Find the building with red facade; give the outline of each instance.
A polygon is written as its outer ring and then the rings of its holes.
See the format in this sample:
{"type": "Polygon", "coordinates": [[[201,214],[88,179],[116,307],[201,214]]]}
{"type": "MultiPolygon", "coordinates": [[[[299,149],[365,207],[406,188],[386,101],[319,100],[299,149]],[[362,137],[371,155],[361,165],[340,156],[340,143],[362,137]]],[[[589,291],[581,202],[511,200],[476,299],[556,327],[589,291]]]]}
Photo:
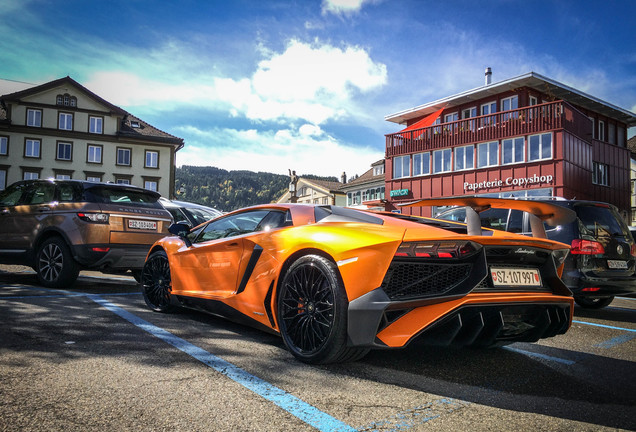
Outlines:
{"type": "Polygon", "coordinates": [[[570,199],[587,199],[613,203],[627,218],[631,210],[630,169],[630,152],[626,146],[628,128],[636,125],[636,114],[533,72],[496,83],[490,83],[491,72],[487,68],[485,86],[386,116],[386,120],[407,126],[400,131],[386,136],[386,186],[387,210],[431,217],[431,209],[427,207],[401,208],[400,204],[423,198],[455,197],[468,195],[502,197],[558,196],[570,199]]]}

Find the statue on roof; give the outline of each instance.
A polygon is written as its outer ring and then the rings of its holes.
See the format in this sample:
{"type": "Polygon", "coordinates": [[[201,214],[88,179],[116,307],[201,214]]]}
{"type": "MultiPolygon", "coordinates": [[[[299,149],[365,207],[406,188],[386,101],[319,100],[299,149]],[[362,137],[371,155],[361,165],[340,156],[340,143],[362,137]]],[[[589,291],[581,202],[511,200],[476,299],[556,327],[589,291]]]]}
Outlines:
{"type": "Polygon", "coordinates": [[[289,174],[290,178],[289,187],[289,191],[291,196],[291,200],[289,200],[293,203],[297,202],[297,189],[298,177],[296,174],[295,170],[288,169],[289,174]]]}

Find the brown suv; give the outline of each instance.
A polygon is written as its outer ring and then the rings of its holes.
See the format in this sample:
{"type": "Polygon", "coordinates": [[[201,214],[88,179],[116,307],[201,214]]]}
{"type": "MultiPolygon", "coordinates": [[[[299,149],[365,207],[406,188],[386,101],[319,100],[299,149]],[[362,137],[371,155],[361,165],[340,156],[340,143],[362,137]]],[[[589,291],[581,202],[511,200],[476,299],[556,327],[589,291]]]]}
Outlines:
{"type": "Polygon", "coordinates": [[[29,265],[34,269],[41,284],[48,287],[62,287],[74,284],[81,269],[95,269],[110,273],[123,273],[131,269],[136,276],[143,266],[147,252],[154,242],[168,233],[167,229],[172,220],[170,214],[159,204],[159,193],[131,186],[73,180],[27,180],[14,183],[0,193],[0,263],[29,265]]]}

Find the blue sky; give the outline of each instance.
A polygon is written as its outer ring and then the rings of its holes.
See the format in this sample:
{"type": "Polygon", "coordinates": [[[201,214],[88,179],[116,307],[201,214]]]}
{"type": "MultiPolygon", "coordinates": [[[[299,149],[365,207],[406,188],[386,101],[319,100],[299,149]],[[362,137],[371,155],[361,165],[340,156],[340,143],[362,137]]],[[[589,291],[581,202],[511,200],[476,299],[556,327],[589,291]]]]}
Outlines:
{"type": "Polygon", "coordinates": [[[517,1],[315,0],[297,1],[33,0],[2,0],[0,6],[0,78],[37,84],[68,75],[95,93],[161,129],[184,139],[187,146],[177,154],[177,165],[203,165],[286,174],[289,167],[302,174],[334,175],[361,174],[384,155],[384,135],[402,128],[383,119],[387,115],[483,85],[485,67],[492,67],[494,82],[534,71],[636,113],[636,1],[517,1]]]}

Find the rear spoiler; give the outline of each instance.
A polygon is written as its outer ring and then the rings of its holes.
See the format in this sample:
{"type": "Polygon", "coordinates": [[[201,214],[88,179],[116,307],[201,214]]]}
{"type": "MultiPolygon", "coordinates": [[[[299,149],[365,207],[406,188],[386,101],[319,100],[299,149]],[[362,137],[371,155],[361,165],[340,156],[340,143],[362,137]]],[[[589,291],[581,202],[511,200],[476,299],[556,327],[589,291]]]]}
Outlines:
{"type": "Polygon", "coordinates": [[[481,235],[481,221],[478,213],[493,208],[501,208],[524,211],[528,214],[533,237],[542,238],[547,238],[543,223],[544,222],[552,226],[566,224],[575,220],[577,216],[574,211],[565,207],[549,203],[527,200],[481,197],[460,197],[456,198],[423,199],[399,205],[403,207],[442,206],[464,206],[466,210],[466,222],[468,235],[481,235]]]}

